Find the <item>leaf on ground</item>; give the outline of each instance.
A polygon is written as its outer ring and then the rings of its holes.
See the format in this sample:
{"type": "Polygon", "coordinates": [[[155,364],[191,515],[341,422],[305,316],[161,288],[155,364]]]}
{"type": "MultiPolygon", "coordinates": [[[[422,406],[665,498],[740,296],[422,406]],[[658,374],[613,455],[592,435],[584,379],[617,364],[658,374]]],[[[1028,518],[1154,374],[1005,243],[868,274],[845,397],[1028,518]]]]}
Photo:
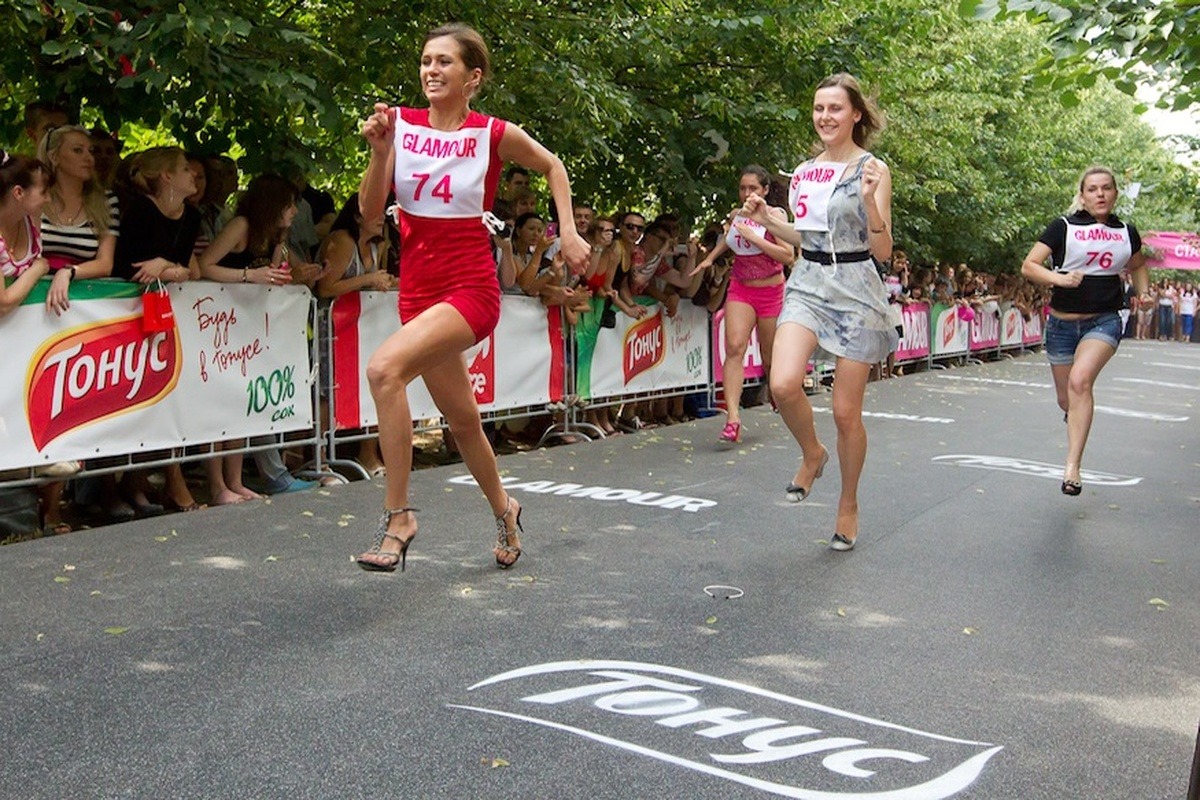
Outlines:
{"type": "Polygon", "coordinates": [[[322,489],[317,491],[318,494],[324,496],[331,496],[331,494],[328,490],[322,489]]]}
{"type": "Polygon", "coordinates": [[[124,627],[114,626],[103,629],[105,633],[111,635],[119,635],[123,634],[129,630],[129,627],[124,627]]]}
{"type": "Polygon", "coordinates": [[[511,763],[506,760],[501,758],[491,758],[490,761],[490,768],[494,769],[499,768],[509,767],[511,763]]]}
{"type": "Polygon", "coordinates": [[[706,624],[707,624],[711,625],[716,623],[717,621],[717,617],[715,616],[711,616],[706,619],[706,624]]]}
{"type": "Polygon", "coordinates": [[[466,587],[461,590],[461,594],[465,596],[471,594],[473,591],[472,587],[466,587]]]}
{"type": "Polygon", "coordinates": [[[336,523],[338,527],[348,527],[350,523],[348,521],[344,520],[340,520],[336,523]]]}
{"type": "Polygon", "coordinates": [[[272,503],[272,499],[268,497],[263,500],[264,505],[271,505],[272,503]]]}
{"type": "Polygon", "coordinates": [[[54,577],[54,582],[62,584],[69,583],[71,579],[68,577],[60,575],[54,577]]]}
{"type": "Polygon", "coordinates": [[[301,512],[302,517],[303,516],[309,517],[313,517],[314,513],[311,511],[305,511],[301,512]]]}
{"type": "Polygon", "coordinates": [[[98,590],[94,590],[90,592],[90,596],[100,596],[102,593],[98,590]]]}
{"type": "Polygon", "coordinates": [[[63,564],[63,570],[68,572],[76,570],[76,566],[71,564],[63,564]]]}
{"type": "Polygon", "coordinates": [[[1162,610],[1169,606],[1168,602],[1159,598],[1153,598],[1148,601],[1149,605],[1155,606],[1158,610],[1162,610]]]}
{"type": "Polygon", "coordinates": [[[450,493],[454,490],[450,487],[445,487],[443,492],[450,493]]]}
{"type": "Polygon", "coordinates": [[[274,562],[278,561],[278,557],[277,557],[273,555],[269,555],[271,556],[267,556],[264,560],[266,562],[274,562]]]}
{"type": "Polygon", "coordinates": [[[1120,506],[1116,504],[1109,504],[1108,507],[1109,510],[1120,510],[1120,506]]]}
{"type": "Polygon", "coordinates": [[[340,519],[347,520],[353,520],[357,518],[354,515],[350,514],[342,514],[341,516],[340,514],[340,519]]]}
{"type": "Polygon", "coordinates": [[[40,632],[36,634],[35,640],[39,642],[43,640],[45,638],[45,634],[40,632]]]}
{"type": "Polygon", "coordinates": [[[962,630],[962,634],[969,635],[973,635],[977,633],[977,629],[973,627],[967,627],[962,630]]]}
{"type": "Polygon", "coordinates": [[[155,536],[155,541],[160,542],[164,542],[169,541],[170,536],[155,536]]]}
{"type": "Polygon", "coordinates": [[[838,617],[846,617],[846,612],[844,608],[843,607],[839,607],[836,612],[838,617]]]}
{"type": "Polygon", "coordinates": [[[1166,559],[1154,559],[1150,562],[1154,564],[1159,564],[1159,565],[1168,563],[1166,559]]]}

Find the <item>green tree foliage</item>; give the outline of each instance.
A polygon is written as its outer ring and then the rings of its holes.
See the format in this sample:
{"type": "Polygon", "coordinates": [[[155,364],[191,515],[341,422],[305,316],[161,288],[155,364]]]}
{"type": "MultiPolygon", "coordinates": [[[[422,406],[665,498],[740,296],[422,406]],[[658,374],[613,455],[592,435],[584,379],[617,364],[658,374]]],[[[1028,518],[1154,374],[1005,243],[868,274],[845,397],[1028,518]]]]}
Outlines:
{"type": "Polygon", "coordinates": [[[1053,56],[1044,20],[1018,17],[978,23],[933,0],[811,0],[759,0],[752,7],[730,0],[502,0],[432,4],[375,0],[130,0],[104,4],[75,1],[5,0],[0,21],[12,41],[0,54],[8,89],[0,98],[0,141],[20,142],[21,107],[32,99],[63,99],[85,118],[125,132],[158,130],[190,148],[222,152],[235,147],[248,174],[295,163],[343,196],[354,188],[366,157],[358,126],[375,101],[421,105],[416,66],[425,32],[452,18],[476,26],[490,45],[496,74],[475,104],[481,110],[516,121],[567,161],[577,193],[602,209],[672,210],[699,225],[733,205],[738,172],[748,162],[786,173],[806,156],[814,140],[809,109],[814,85],[827,74],[850,70],[876,91],[891,123],[875,149],[895,172],[897,240],[921,261],[952,260],[1013,269],[1047,220],[1068,204],[1074,179],[1092,160],[1108,163],[1152,188],[1139,199],[1136,220],[1142,228],[1194,226],[1196,177],[1175,166],[1136,118],[1134,104],[1102,77],[1075,89],[1079,102],[1069,107],[1038,65],[1053,56]]]}
{"type": "Polygon", "coordinates": [[[1021,16],[1043,23],[1053,50],[1039,64],[1042,82],[1062,91],[1064,103],[1076,102],[1076,89],[1091,87],[1100,75],[1111,79],[1119,89],[1132,96],[1140,79],[1148,76],[1172,89],[1171,107],[1181,109],[1200,104],[1200,4],[1193,0],[1102,0],[1098,2],[1051,2],[1047,0],[961,0],[961,12],[988,21],[1005,16],[1021,16]]]}

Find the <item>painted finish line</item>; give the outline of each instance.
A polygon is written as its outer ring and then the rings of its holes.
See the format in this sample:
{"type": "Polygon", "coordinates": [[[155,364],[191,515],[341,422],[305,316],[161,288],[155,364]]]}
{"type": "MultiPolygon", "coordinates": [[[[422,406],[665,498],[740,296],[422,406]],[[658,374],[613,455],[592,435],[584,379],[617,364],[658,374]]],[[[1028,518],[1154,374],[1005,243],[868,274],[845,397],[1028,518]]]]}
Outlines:
{"type": "MultiPolygon", "coordinates": [[[[1033,476],[1061,480],[1063,475],[1063,465],[999,456],[956,454],[935,456],[932,461],[946,465],[1000,471],[1033,476]]],[[[1139,484],[1143,478],[1081,469],[1080,474],[1081,480],[1087,485],[1121,486],[1133,486],[1139,484]]]]}
{"type": "MultiPolygon", "coordinates": [[[[533,493],[595,500],[609,502],[622,501],[636,505],[694,512],[718,506],[717,501],[708,499],[636,489],[626,489],[603,486],[585,486],[581,484],[542,480],[524,481],[518,477],[509,476],[500,478],[506,489],[527,491],[533,493]]],[[[475,479],[470,474],[448,478],[448,483],[460,485],[477,486],[475,479]]]]}
{"type": "Polygon", "coordinates": [[[448,708],[488,715],[570,734],[604,745],[724,780],[798,800],[940,800],[954,796],[974,783],[1001,746],[923,731],[733,681],[676,668],[640,662],[584,660],[539,664],[494,675],[468,688],[470,702],[446,704],[448,708]]]}

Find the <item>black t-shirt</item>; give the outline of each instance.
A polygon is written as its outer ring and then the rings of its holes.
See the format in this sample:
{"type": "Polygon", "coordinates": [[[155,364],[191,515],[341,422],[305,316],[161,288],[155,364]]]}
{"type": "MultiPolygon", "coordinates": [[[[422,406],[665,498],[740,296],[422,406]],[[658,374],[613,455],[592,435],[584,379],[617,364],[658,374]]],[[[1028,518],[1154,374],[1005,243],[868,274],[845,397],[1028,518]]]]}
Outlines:
{"type": "Polygon", "coordinates": [[[137,270],[134,264],[161,256],[187,268],[200,230],[201,214],[195,207],[185,204],[183,215],[178,219],[171,219],[163,215],[156,204],[147,196],[135,195],[121,214],[121,235],[118,236],[112,276],[130,281],[137,270]]]}
{"type": "MultiPolygon", "coordinates": [[[[1119,310],[1125,306],[1124,289],[1119,274],[1126,264],[1119,264],[1107,275],[1086,274],[1079,286],[1072,288],[1053,286],[1050,305],[1053,309],[1068,313],[1100,313],[1119,310]]],[[[1065,218],[1059,217],[1052,221],[1038,240],[1050,248],[1053,266],[1057,269],[1063,265],[1066,255],[1068,224],[1082,226],[1098,224],[1098,220],[1086,211],[1081,210],[1065,218]]],[[[1135,227],[1112,214],[1103,224],[1107,227],[1117,229],[1124,228],[1128,231],[1131,255],[1136,255],[1141,249],[1141,239],[1135,227]]]]}

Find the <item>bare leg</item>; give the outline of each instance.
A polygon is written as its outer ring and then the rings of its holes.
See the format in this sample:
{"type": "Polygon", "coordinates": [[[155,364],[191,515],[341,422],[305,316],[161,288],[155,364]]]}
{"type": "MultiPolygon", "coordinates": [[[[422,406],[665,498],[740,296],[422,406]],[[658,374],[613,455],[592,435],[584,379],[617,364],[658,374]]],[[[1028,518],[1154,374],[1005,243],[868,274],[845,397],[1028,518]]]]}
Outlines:
{"type": "Polygon", "coordinates": [[[834,418],[838,433],[837,446],[842,482],[835,532],[852,541],[857,536],[858,528],[857,488],[865,460],[867,449],[867,434],[861,418],[865,392],[872,365],[868,363],[838,357],[836,365],[832,402],[834,418]]]}
{"type": "Polygon", "coordinates": [[[770,388],[785,423],[802,450],[803,460],[793,480],[794,485],[810,487],[826,453],[816,434],[812,408],[804,391],[804,380],[808,362],[817,346],[817,339],[813,332],[797,324],[789,323],[778,327],[774,339],[770,388]]]}
{"type": "Polygon", "coordinates": [[[760,353],[764,372],[764,380],[768,394],[768,400],[775,404],[770,389],[771,361],[777,325],[777,318],[773,317],[766,318],[759,317],[756,323],[760,353]]]}
{"type": "MultiPolygon", "coordinates": [[[[407,385],[418,376],[446,360],[461,361],[461,353],[474,343],[474,334],[459,312],[448,304],[437,304],[411,320],[382,344],[368,361],[367,377],[378,412],[380,449],[386,469],[385,509],[397,509],[409,506],[409,484],[412,461],[412,419],[407,396],[407,385]]],[[[361,554],[360,560],[386,567],[397,562],[401,543],[389,538],[384,540],[379,551],[361,554]]],[[[409,514],[392,514],[387,531],[405,542],[417,534],[416,516],[409,514]]]]}
{"type": "Polygon", "coordinates": [[[1068,451],[1063,480],[1079,481],[1082,457],[1090,431],[1094,413],[1094,400],[1093,389],[1095,381],[1102,369],[1115,353],[1115,349],[1100,340],[1086,339],[1077,346],[1074,363],[1069,367],[1069,379],[1066,384],[1069,403],[1068,432],[1068,451]]]}
{"type": "MultiPolygon", "coordinates": [[[[465,363],[461,360],[448,359],[425,371],[423,375],[427,388],[453,433],[464,462],[487,499],[494,517],[504,519],[510,546],[517,548],[521,547],[516,532],[516,518],[522,506],[506,492],[499,475],[495,455],[484,433],[465,363]]],[[[515,563],[518,555],[502,551],[497,546],[495,553],[498,560],[505,564],[515,563]]]]}
{"type": "Polygon", "coordinates": [[[740,423],[740,406],[744,380],[744,359],[751,333],[754,328],[756,317],[753,307],[747,304],[734,301],[725,304],[725,358],[723,364],[722,382],[728,423],[740,423]]]}

